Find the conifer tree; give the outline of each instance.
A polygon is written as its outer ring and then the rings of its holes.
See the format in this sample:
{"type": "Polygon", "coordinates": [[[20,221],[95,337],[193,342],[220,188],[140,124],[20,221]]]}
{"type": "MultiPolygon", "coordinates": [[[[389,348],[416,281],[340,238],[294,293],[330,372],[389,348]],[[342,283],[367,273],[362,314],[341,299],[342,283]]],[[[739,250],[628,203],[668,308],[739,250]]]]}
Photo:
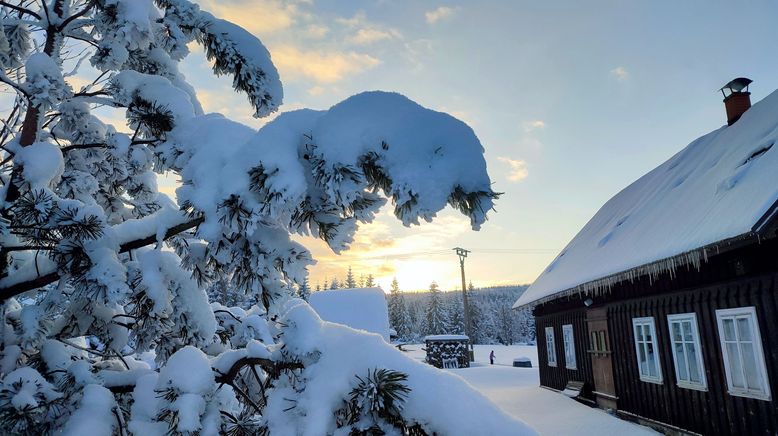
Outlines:
{"type": "MultiPolygon", "coordinates": [[[[280,77],[265,46],[247,30],[214,16],[188,0],[12,0],[0,2],[0,87],[14,98],[0,113],[0,410],[0,432],[12,434],[130,434],[310,434],[309,421],[326,406],[334,418],[318,434],[359,432],[358,424],[337,420],[338,406],[309,400],[327,396],[313,380],[327,350],[317,347],[332,332],[294,292],[304,283],[313,256],[292,235],[320,237],[335,254],[349,248],[359,223],[371,223],[383,205],[392,204],[394,215],[407,226],[431,220],[447,203],[467,216],[475,231],[483,224],[497,194],[492,191],[480,142],[468,126],[448,115],[427,109],[398,94],[377,91],[355,95],[324,111],[305,110],[283,113],[258,131],[218,114],[205,114],[195,91],[179,68],[193,46],[202,47],[215,75],[231,77],[234,90],[246,96],[248,113],[263,118],[277,111],[284,100],[280,77]],[[171,173],[181,182],[173,199],[157,189],[157,175],[171,173]],[[99,108],[107,107],[124,116],[123,127],[99,108]]],[[[405,392],[412,398],[417,378],[363,368],[358,374],[332,374],[332,380],[351,380],[360,375],[393,387],[380,393],[405,392]]],[[[399,432],[416,424],[403,422],[399,406],[373,417],[376,425],[399,432]]],[[[446,422],[429,412],[419,432],[443,434],[446,422]]],[[[345,399],[354,387],[344,382],[325,387],[345,399]]],[[[329,365],[329,371],[353,371],[351,364],[329,365]]],[[[332,359],[356,358],[332,354],[332,359]]]]}
{"type": "Polygon", "coordinates": [[[406,341],[410,339],[411,328],[410,323],[408,308],[406,305],[405,299],[399,287],[396,277],[392,280],[388,306],[389,318],[391,326],[396,330],[398,337],[402,340],[406,341]]]}
{"type": "Polygon", "coordinates": [[[357,283],[355,281],[351,266],[349,266],[348,269],[346,279],[344,283],[346,288],[352,289],[357,287],[357,283]]]}
{"type": "Polygon", "coordinates": [[[302,299],[306,301],[307,301],[309,296],[311,292],[309,286],[309,280],[307,274],[303,279],[302,283],[299,285],[298,292],[298,296],[302,299]]]}
{"type": "Polygon", "coordinates": [[[368,274],[366,279],[365,282],[364,287],[368,288],[376,286],[374,280],[372,273],[371,273],[369,274],[368,274]]]}
{"type": "Polygon", "coordinates": [[[464,310],[462,300],[460,293],[449,292],[447,296],[446,301],[446,331],[451,334],[464,334],[464,310]]]}
{"type": "Polygon", "coordinates": [[[426,309],[425,318],[426,323],[425,334],[431,335],[446,334],[446,319],[444,303],[443,303],[440,290],[436,282],[433,281],[430,286],[429,291],[429,298],[426,309]]]}

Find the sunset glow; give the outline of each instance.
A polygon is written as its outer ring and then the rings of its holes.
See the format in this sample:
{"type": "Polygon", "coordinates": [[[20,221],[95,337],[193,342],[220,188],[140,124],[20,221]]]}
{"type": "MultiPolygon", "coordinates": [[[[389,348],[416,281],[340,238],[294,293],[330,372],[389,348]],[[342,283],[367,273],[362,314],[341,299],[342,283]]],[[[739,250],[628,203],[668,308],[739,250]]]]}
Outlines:
{"type": "MultiPolygon", "coordinates": [[[[388,204],[373,224],[361,224],[351,248],[336,256],[321,240],[298,236],[319,263],[310,269],[311,285],[336,277],[342,281],[350,265],[357,276],[371,273],[385,290],[395,275],[404,290],[426,289],[434,279],[444,289],[460,288],[459,263],[451,249],[457,245],[474,251],[467,260],[467,279],[477,286],[531,282],[609,197],[680,149],[685,143],[724,121],[719,102],[710,95],[730,78],[747,73],[760,82],[752,97],[755,102],[778,85],[772,58],[759,55],[760,50],[742,50],[737,41],[712,30],[729,16],[727,9],[710,6],[710,20],[686,21],[683,14],[665,14],[647,5],[611,4],[606,8],[566,1],[561,5],[520,3],[510,9],[501,1],[438,5],[425,2],[334,2],[259,0],[200,0],[202,7],[246,27],[266,44],[284,82],[284,112],[306,107],[323,109],[364,89],[398,91],[431,108],[447,112],[471,125],[482,142],[494,190],[505,193],[479,233],[469,229],[466,217],[448,208],[433,222],[407,228],[398,223],[388,204]],[[645,38],[646,29],[670,29],[645,38]],[[699,38],[675,38],[679,30],[699,38]],[[514,41],[507,56],[505,45],[494,41],[514,41]],[[673,111],[665,110],[667,101],[673,101],[673,111]],[[537,77],[543,77],[543,86],[535,86],[537,77]],[[544,20],[555,16],[553,27],[544,20]]],[[[214,78],[200,48],[193,44],[183,67],[206,111],[220,112],[257,128],[273,118],[253,119],[243,96],[233,92],[230,77],[214,78]]],[[[753,28],[769,28],[762,13],[749,14],[753,28]]],[[[164,179],[159,189],[172,195],[176,181],[164,179]]],[[[116,125],[124,125],[118,114],[116,125]]]]}

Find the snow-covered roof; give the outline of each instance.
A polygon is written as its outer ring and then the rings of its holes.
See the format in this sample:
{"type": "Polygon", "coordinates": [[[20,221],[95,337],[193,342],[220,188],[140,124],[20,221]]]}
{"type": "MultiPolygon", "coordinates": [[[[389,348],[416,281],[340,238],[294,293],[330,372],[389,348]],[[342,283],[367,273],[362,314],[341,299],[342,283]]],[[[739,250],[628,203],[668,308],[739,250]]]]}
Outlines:
{"type": "Polygon", "coordinates": [[[309,297],[309,303],[323,320],[345,325],[352,328],[379,334],[388,342],[390,338],[389,333],[390,328],[386,298],[384,291],[379,288],[355,288],[351,289],[343,289],[314,292],[309,297]]]}
{"type": "Polygon", "coordinates": [[[450,335],[443,334],[438,335],[429,335],[424,337],[424,342],[431,341],[452,341],[457,340],[455,341],[469,340],[469,337],[465,335],[458,335],[448,334],[450,335]]]}
{"type": "Polygon", "coordinates": [[[694,141],[674,156],[621,191],[606,203],[519,298],[513,307],[546,301],[576,292],[598,292],[621,280],[672,269],[685,264],[698,264],[709,254],[715,254],[716,244],[732,238],[751,235],[775,216],[778,193],[778,147],[772,147],[778,138],[778,92],[774,92],[746,112],[733,126],[724,126],[694,141]]]}

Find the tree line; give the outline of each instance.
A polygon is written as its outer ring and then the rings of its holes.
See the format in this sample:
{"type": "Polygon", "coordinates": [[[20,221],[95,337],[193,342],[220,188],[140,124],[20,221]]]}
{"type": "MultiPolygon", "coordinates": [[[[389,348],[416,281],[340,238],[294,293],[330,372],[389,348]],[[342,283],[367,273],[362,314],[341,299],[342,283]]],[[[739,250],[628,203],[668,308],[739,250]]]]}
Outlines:
{"type": "MultiPolygon", "coordinates": [[[[426,335],[441,334],[465,334],[463,300],[461,291],[443,292],[434,281],[427,292],[402,293],[396,278],[392,283],[388,301],[390,323],[397,333],[398,340],[405,342],[420,342],[426,335]]],[[[530,309],[525,308],[513,310],[512,305],[528,286],[523,285],[476,288],[470,283],[468,293],[468,303],[472,329],[471,339],[477,344],[494,344],[535,343],[535,323],[530,309]]]]}

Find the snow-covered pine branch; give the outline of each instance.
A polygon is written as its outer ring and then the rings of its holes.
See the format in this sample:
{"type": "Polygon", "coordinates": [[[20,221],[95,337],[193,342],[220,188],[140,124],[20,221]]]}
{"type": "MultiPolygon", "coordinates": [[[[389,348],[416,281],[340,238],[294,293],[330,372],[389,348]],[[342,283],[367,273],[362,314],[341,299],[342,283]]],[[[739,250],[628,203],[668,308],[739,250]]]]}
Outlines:
{"type": "Polygon", "coordinates": [[[281,105],[283,87],[263,43],[243,29],[214,17],[187,0],[19,0],[0,3],[0,62],[3,86],[16,88],[18,98],[4,119],[0,141],[0,380],[0,428],[16,433],[114,434],[325,434],[375,431],[451,434],[502,433],[523,429],[457,378],[408,359],[379,338],[323,322],[296,294],[306,284],[306,268],[315,260],[291,235],[308,234],[323,238],[335,252],[348,248],[360,223],[370,222],[388,200],[405,226],[431,220],[448,204],[467,215],[474,229],[483,224],[497,194],[492,192],[479,140],[468,126],[448,115],[429,110],[396,93],[372,92],[356,95],[324,111],[304,110],[284,113],[258,131],[216,114],[204,114],[195,92],[177,68],[192,40],[201,43],[217,74],[232,74],[234,87],[248,96],[254,116],[266,116],[281,105]],[[103,121],[94,108],[104,104],[123,109],[131,134],[103,121]],[[174,201],[158,191],[156,176],[171,171],[182,180],[174,201]],[[88,84],[74,92],[69,81],[80,76],[88,84]],[[230,297],[209,303],[207,290],[218,297],[217,287],[230,297]],[[93,70],[83,68],[86,52],[93,70]],[[479,420],[467,418],[477,409],[479,420]]]}

